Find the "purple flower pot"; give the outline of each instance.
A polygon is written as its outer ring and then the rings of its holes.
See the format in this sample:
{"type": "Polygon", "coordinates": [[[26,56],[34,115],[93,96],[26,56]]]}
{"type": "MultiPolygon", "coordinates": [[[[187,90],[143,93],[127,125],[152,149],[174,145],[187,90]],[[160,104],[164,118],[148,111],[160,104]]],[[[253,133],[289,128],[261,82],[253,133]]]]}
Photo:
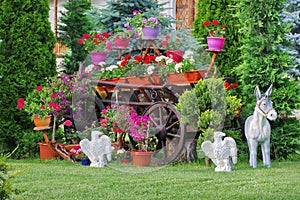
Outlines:
{"type": "Polygon", "coordinates": [[[154,27],[154,28],[150,26],[145,26],[142,28],[143,38],[144,39],[156,39],[158,36],[160,27],[158,26],[159,27],[154,27]]]}

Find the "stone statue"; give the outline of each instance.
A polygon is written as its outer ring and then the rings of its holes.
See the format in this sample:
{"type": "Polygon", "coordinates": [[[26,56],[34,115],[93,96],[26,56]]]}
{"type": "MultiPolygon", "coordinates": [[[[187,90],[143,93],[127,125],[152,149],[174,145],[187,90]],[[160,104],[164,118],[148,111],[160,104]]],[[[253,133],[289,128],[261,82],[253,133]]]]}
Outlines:
{"type": "Polygon", "coordinates": [[[271,129],[269,121],[267,119],[271,120],[275,120],[277,117],[277,112],[273,109],[272,101],[268,98],[272,92],[272,84],[270,86],[265,94],[261,94],[258,86],[255,87],[254,93],[256,96],[257,100],[253,115],[248,117],[245,123],[245,136],[246,136],[250,153],[250,157],[249,161],[251,166],[256,169],[257,165],[257,146],[259,142],[261,146],[263,160],[263,164],[268,167],[272,166],[271,165],[270,156],[270,139],[271,129]]]}
{"type": "Polygon", "coordinates": [[[234,139],[230,137],[225,137],[223,141],[222,142],[222,137],[226,136],[226,134],[222,132],[215,132],[214,135],[214,142],[208,141],[204,141],[201,146],[202,149],[206,156],[210,158],[216,166],[215,171],[217,172],[222,171],[229,172],[227,171],[232,171],[233,167],[234,166],[232,165],[237,163],[237,152],[236,143],[234,139]]]}
{"type": "Polygon", "coordinates": [[[109,161],[111,161],[112,148],[110,139],[107,135],[103,135],[103,133],[99,131],[92,131],[91,136],[91,141],[87,140],[89,139],[84,139],[80,141],[80,146],[82,150],[88,157],[91,162],[90,166],[93,167],[103,167],[107,165],[109,161]]]}

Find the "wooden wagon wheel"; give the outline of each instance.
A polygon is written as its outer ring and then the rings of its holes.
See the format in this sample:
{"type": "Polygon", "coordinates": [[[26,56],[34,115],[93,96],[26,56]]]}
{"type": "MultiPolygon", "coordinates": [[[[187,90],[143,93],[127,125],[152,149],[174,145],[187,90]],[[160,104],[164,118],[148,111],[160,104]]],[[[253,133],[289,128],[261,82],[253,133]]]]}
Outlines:
{"type": "Polygon", "coordinates": [[[151,134],[155,134],[157,138],[157,144],[156,149],[152,156],[152,163],[159,166],[168,164],[176,159],[180,154],[184,146],[185,137],[184,133],[186,128],[182,125],[180,125],[180,115],[176,109],[173,104],[166,102],[157,102],[152,105],[148,107],[143,115],[149,116],[153,124],[154,128],[151,132],[151,134]]]}

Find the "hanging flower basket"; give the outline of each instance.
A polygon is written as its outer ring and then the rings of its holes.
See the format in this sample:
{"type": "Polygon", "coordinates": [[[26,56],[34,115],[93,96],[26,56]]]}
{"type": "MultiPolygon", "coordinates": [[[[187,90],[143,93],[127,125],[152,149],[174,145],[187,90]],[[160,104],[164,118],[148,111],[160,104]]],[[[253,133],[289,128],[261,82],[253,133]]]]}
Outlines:
{"type": "Polygon", "coordinates": [[[143,28],[142,26],[143,39],[156,39],[158,36],[160,27],[159,26],[155,27],[148,26],[144,26],[143,28]]]}
{"type": "Polygon", "coordinates": [[[207,41],[208,49],[211,50],[222,50],[223,47],[225,42],[226,38],[218,37],[207,37],[207,41]]]}
{"type": "Polygon", "coordinates": [[[92,61],[94,65],[97,65],[101,62],[105,62],[106,60],[107,52],[90,52],[90,54],[92,61]]]}

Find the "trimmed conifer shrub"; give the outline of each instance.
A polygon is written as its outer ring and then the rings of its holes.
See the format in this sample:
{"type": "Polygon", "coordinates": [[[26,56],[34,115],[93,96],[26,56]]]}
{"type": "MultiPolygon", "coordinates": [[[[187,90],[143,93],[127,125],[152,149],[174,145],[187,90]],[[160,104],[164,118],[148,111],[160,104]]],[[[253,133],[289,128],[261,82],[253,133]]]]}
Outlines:
{"type": "Polygon", "coordinates": [[[0,37],[2,41],[0,44],[0,83],[1,87],[0,94],[0,136],[0,152],[13,149],[22,137],[22,131],[33,128],[33,124],[30,117],[25,112],[20,112],[17,108],[17,98],[24,97],[38,85],[44,84],[45,78],[56,75],[56,58],[53,52],[55,41],[54,35],[51,29],[49,18],[49,0],[25,0],[19,1],[3,0],[0,4],[0,37]]]}

